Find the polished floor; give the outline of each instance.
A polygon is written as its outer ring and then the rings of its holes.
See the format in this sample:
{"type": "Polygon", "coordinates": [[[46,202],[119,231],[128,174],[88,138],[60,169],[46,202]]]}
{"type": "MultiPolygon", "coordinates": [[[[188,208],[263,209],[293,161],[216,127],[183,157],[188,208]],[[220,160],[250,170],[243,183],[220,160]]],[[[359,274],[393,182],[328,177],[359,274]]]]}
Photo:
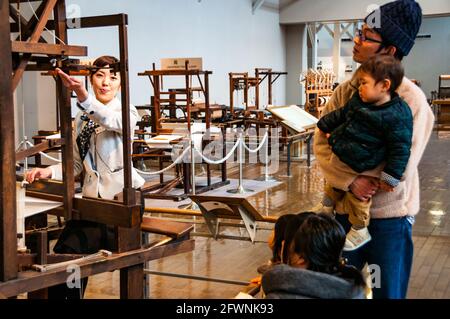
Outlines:
{"type": "MultiPolygon", "coordinates": [[[[421,210],[417,217],[413,230],[415,249],[413,268],[407,298],[450,298],[450,157],[450,138],[434,133],[420,165],[421,187],[421,210]]],[[[245,283],[257,275],[256,268],[270,258],[270,251],[266,243],[269,230],[260,230],[257,238],[259,242],[253,244],[247,241],[225,240],[214,240],[210,238],[196,237],[196,251],[151,262],[148,268],[154,271],[231,280],[245,283]]],[[[292,178],[282,177],[286,174],[285,163],[282,162],[276,176],[282,183],[277,186],[251,197],[250,201],[262,215],[277,216],[288,213],[294,213],[306,210],[318,202],[322,193],[323,179],[316,165],[308,169],[303,162],[294,162],[292,166],[292,178]]],[[[229,284],[157,275],[150,275],[150,298],[232,298],[244,287],[237,284],[229,284]]],[[[86,294],[86,298],[118,298],[119,288],[118,271],[95,276],[90,279],[86,294]]],[[[251,179],[260,176],[261,167],[253,165],[245,168],[245,178],[251,179]]],[[[230,229],[226,231],[234,235],[244,234],[243,230],[230,229]]],[[[230,177],[237,177],[237,166],[230,168],[230,177]]]]}

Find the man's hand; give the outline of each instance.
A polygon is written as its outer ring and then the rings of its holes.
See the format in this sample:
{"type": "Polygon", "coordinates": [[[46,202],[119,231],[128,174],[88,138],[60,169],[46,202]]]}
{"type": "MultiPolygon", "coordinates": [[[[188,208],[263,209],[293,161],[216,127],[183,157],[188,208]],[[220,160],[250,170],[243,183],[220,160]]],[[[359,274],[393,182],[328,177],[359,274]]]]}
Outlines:
{"type": "Polygon", "coordinates": [[[323,136],[327,139],[329,139],[329,138],[331,134],[330,133],[326,133],[323,131],[319,129],[318,130],[321,135],[325,135],[323,136]]]}
{"type": "Polygon", "coordinates": [[[367,201],[375,194],[379,187],[379,179],[372,177],[363,175],[359,175],[353,182],[350,186],[350,190],[356,198],[362,201],[367,201]]]}
{"type": "Polygon", "coordinates": [[[82,80],[71,76],[65,73],[61,70],[61,69],[57,68],[55,70],[61,79],[64,86],[69,89],[75,92],[79,101],[84,102],[88,97],[88,93],[84,85],[82,80]]]}
{"type": "Polygon", "coordinates": [[[386,192],[392,192],[394,189],[394,187],[383,181],[380,181],[380,189],[386,192]]]}

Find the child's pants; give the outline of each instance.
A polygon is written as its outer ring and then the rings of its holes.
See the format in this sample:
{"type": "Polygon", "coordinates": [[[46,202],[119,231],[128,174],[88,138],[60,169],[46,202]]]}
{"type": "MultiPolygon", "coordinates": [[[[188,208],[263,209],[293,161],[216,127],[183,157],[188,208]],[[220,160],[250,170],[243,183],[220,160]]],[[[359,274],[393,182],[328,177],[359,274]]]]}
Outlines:
{"type": "Polygon", "coordinates": [[[326,183],[324,191],[327,196],[335,202],[333,203],[341,202],[344,212],[349,214],[349,221],[354,227],[358,229],[369,226],[370,214],[371,199],[367,201],[361,201],[354,196],[351,192],[346,192],[332,187],[330,184],[326,183]]]}

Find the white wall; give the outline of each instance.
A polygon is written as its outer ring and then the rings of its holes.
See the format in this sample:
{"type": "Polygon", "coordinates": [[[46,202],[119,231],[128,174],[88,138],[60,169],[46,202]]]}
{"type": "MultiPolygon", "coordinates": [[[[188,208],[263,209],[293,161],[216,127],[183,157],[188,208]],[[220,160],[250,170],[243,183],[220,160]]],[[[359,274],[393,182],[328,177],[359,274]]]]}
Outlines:
{"type": "Polygon", "coordinates": [[[417,39],[411,53],[405,58],[403,63],[405,68],[406,75],[410,78],[420,80],[422,89],[429,98],[430,92],[438,89],[438,76],[442,74],[450,74],[450,17],[443,17],[441,18],[424,18],[419,34],[431,34],[431,39],[417,39]]]}
{"type": "MultiPolygon", "coordinates": [[[[392,1],[390,0],[341,0],[337,1],[323,0],[297,0],[297,1],[283,8],[280,13],[280,23],[284,24],[287,23],[292,24],[317,21],[335,21],[361,19],[367,15],[367,7],[374,4],[381,5],[392,1]]],[[[450,0],[418,0],[417,2],[421,5],[424,15],[450,14],[450,0]]]]}
{"type": "MultiPolygon", "coordinates": [[[[98,0],[94,1],[78,0],[72,3],[79,6],[82,16],[87,16],[126,13],[129,18],[129,56],[131,103],[138,105],[149,103],[153,91],[148,77],[138,77],[137,73],[150,69],[153,62],[159,68],[161,58],[182,57],[203,57],[203,69],[214,71],[210,81],[210,101],[229,105],[228,72],[249,72],[254,75],[254,67],[270,67],[277,71],[285,71],[285,60],[284,37],[279,22],[279,14],[268,8],[262,7],[252,16],[252,0],[202,0],[156,0],[148,1],[136,0],[122,1],[98,0]]],[[[115,28],[98,28],[70,31],[69,38],[71,44],[88,45],[89,59],[105,54],[119,55],[115,28]]],[[[285,79],[280,79],[274,86],[273,104],[285,104],[285,79]]],[[[262,91],[262,100],[268,99],[265,90],[262,91]]],[[[165,89],[172,83],[165,81],[165,89]]],[[[68,12],[74,8],[69,6],[68,12]]]]}
{"type": "Polygon", "coordinates": [[[287,93],[286,100],[287,104],[294,104],[303,105],[305,100],[304,93],[304,86],[300,85],[299,80],[300,73],[307,68],[307,50],[306,43],[307,39],[306,28],[304,24],[300,25],[290,25],[285,27],[286,35],[286,63],[288,72],[286,89],[287,93]]]}

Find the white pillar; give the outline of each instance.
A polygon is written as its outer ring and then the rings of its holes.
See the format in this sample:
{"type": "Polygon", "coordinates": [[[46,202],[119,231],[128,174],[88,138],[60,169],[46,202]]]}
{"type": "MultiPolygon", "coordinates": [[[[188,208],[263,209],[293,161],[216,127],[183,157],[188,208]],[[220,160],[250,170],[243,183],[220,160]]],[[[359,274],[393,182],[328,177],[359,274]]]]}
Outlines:
{"type": "Polygon", "coordinates": [[[334,73],[335,73],[337,78],[336,78],[338,82],[341,82],[342,76],[340,72],[340,61],[341,41],[341,27],[340,22],[336,22],[334,25],[334,33],[333,54],[333,67],[334,73]]]}
{"type": "MultiPolygon", "coordinates": [[[[358,24],[359,24],[358,22],[354,22],[353,25],[353,34],[354,38],[356,36],[356,32],[358,28],[358,24]]],[[[355,72],[358,67],[358,63],[356,61],[352,60],[352,69],[353,73],[355,72]]]]}

